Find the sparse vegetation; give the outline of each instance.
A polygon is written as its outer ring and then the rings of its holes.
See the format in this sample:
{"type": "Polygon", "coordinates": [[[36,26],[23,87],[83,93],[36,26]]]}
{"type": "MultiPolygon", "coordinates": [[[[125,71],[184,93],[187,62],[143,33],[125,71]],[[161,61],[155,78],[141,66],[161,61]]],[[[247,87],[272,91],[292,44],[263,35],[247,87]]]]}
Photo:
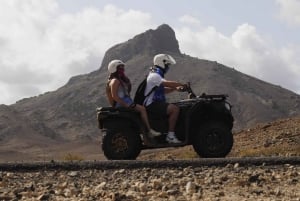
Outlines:
{"type": "Polygon", "coordinates": [[[199,157],[196,152],[192,150],[188,150],[187,152],[182,153],[181,158],[184,159],[190,159],[199,158],[199,157]]]}
{"type": "Polygon", "coordinates": [[[183,159],[188,159],[199,158],[199,157],[195,151],[194,151],[192,147],[188,147],[187,149],[183,150],[180,152],[178,152],[178,158],[183,159]]]}
{"type": "Polygon", "coordinates": [[[252,157],[269,156],[300,156],[300,149],[290,150],[285,149],[282,147],[269,147],[267,148],[264,147],[256,149],[251,148],[243,150],[240,152],[239,156],[244,157],[252,157]]]}
{"type": "Polygon", "coordinates": [[[67,153],[67,154],[63,156],[63,160],[66,161],[71,161],[69,162],[74,161],[81,161],[85,159],[81,156],[77,154],[71,153],[67,153]]]}

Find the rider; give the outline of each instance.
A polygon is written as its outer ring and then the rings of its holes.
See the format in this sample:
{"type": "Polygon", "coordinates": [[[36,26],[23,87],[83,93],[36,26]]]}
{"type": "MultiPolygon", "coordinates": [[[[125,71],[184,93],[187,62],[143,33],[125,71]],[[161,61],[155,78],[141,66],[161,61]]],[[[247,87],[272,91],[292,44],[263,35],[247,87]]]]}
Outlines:
{"type": "Polygon", "coordinates": [[[131,87],[131,83],[129,78],[125,75],[125,63],[120,60],[113,60],[109,63],[108,68],[108,70],[110,74],[108,80],[106,88],[106,92],[109,103],[115,108],[122,107],[130,108],[140,113],[141,117],[147,128],[149,137],[153,137],[161,135],[161,133],[157,132],[150,127],[146,110],[144,106],[137,104],[134,103],[130,96],[131,87]]]}
{"type": "Polygon", "coordinates": [[[167,54],[158,54],[153,58],[154,65],[151,69],[150,73],[147,77],[147,85],[144,94],[148,94],[155,86],[156,88],[150,95],[145,98],[144,104],[149,112],[150,111],[158,116],[163,116],[167,115],[168,117],[169,128],[168,133],[165,140],[169,143],[180,143],[182,142],[176,138],[175,133],[175,129],[176,123],[179,113],[179,107],[175,105],[166,102],[165,94],[176,90],[181,92],[187,85],[175,81],[167,80],[164,77],[168,70],[170,66],[176,64],[176,62],[173,57],[167,54]]]}

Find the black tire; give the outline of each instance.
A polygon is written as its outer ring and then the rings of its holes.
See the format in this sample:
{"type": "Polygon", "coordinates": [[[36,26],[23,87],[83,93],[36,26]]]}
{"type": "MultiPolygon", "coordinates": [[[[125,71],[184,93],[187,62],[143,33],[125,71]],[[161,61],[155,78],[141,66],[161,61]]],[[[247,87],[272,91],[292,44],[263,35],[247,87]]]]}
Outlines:
{"type": "Polygon", "coordinates": [[[231,130],[225,123],[219,122],[209,122],[209,123],[202,125],[198,130],[198,131],[194,137],[192,144],[194,149],[200,157],[209,158],[219,158],[224,157],[231,151],[233,144],[233,136],[231,130]]]}
{"type": "Polygon", "coordinates": [[[140,136],[132,131],[131,129],[125,129],[122,131],[107,130],[102,140],[102,148],[103,152],[107,159],[112,160],[135,160],[140,153],[142,148],[142,142],[140,136]]]}

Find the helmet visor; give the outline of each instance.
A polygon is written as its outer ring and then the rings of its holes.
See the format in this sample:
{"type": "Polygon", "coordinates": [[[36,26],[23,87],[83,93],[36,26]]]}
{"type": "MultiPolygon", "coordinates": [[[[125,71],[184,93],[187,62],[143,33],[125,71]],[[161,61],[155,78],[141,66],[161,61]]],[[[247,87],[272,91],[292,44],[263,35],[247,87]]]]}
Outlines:
{"type": "Polygon", "coordinates": [[[176,63],[176,62],[174,58],[172,56],[168,55],[167,54],[168,61],[167,59],[166,64],[171,65],[177,64],[176,63]]]}

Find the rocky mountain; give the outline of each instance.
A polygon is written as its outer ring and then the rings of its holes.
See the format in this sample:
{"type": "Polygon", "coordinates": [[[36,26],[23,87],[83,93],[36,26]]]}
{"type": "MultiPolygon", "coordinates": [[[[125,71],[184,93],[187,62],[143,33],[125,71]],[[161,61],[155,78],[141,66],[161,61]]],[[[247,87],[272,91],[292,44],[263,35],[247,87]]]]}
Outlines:
{"type": "MultiPolygon", "coordinates": [[[[45,93],[38,96],[21,100],[12,105],[0,107],[0,145],[5,144],[7,140],[18,139],[22,143],[25,138],[45,144],[52,142],[57,145],[77,141],[94,141],[100,139],[100,132],[97,127],[96,110],[97,106],[108,106],[104,90],[108,74],[107,69],[108,62],[113,59],[120,59],[127,63],[126,72],[133,82],[133,93],[139,82],[146,76],[154,55],[160,53],[167,53],[172,55],[178,63],[168,72],[166,78],[178,80],[182,82],[190,82],[194,92],[199,95],[203,93],[210,94],[228,94],[230,103],[234,106],[233,111],[235,118],[235,131],[261,123],[283,118],[300,115],[300,96],[284,88],[263,81],[216,62],[192,57],[181,53],[175,33],[170,26],[164,24],[153,30],[149,30],[123,43],[114,46],[107,51],[98,70],[84,75],[79,75],[70,79],[68,83],[55,91],[45,93]]],[[[184,93],[176,93],[170,96],[170,101],[176,100],[186,97],[184,93]]]]}

